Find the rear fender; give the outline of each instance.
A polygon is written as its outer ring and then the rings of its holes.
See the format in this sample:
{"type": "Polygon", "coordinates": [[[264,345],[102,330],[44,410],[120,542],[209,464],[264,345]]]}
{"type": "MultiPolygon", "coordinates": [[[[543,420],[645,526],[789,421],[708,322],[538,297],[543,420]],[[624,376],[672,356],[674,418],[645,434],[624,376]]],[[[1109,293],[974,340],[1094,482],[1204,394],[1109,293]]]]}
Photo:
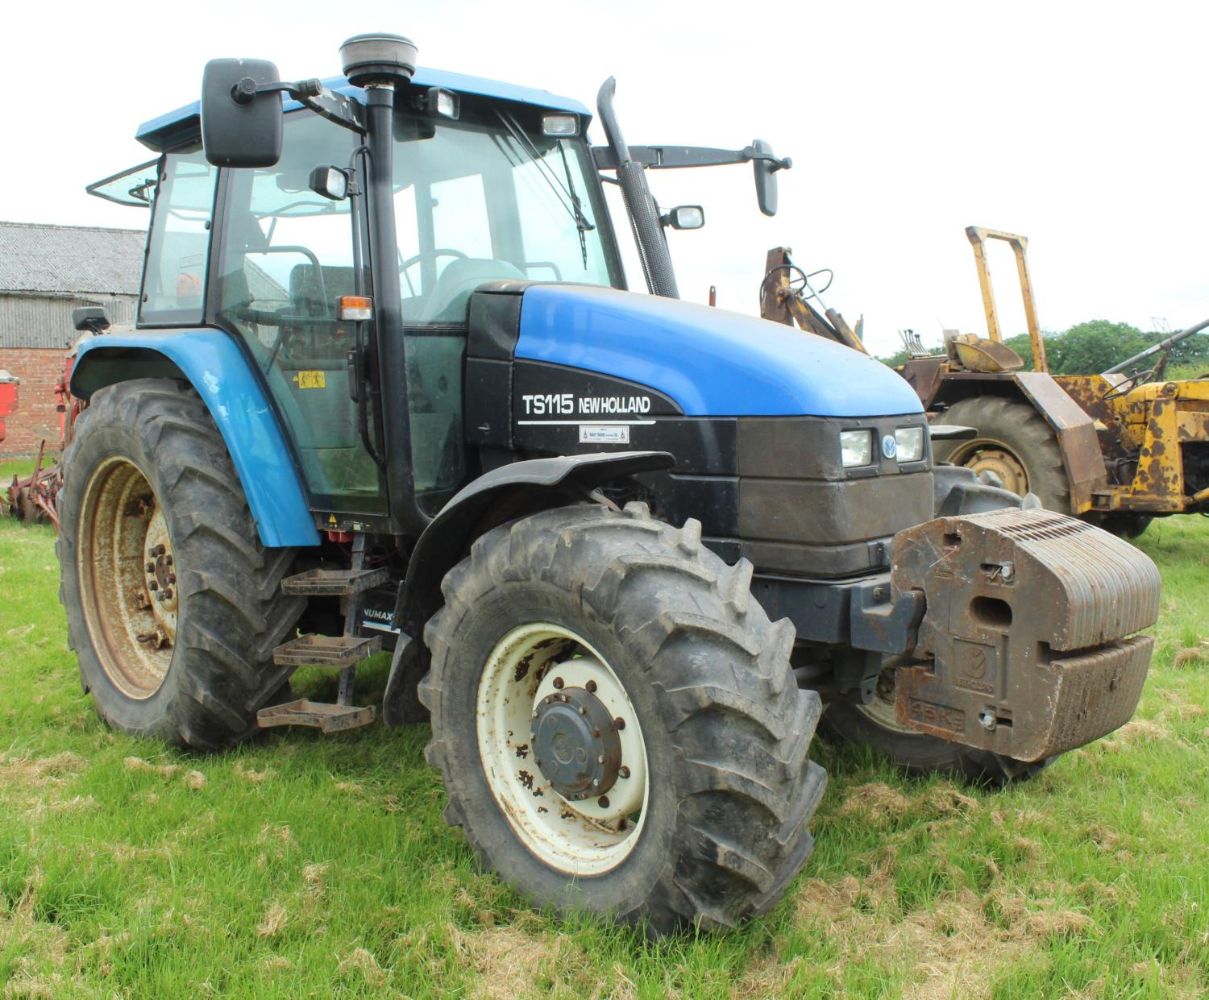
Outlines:
{"type": "Polygon", "coordinates": [[[320,540],[307,504],[306,495],[280,423],[255,372],[233,338],[218,329],[182,330],[107,334],[81,339],[70,380],[71,395],[86,399],[103,387],[123,381],[145,378],[169,378],[187,382],[199,393],[220,431],[237,472],[263,544],[267,547],[314,546],[320,540]]]}
{"type": "Polygon", "coordinates": [[[1091,507],[1093,491],[1107,488],[1107,472],[1093,418],[1048,374],[1041,372],[1016,372],[1012,377],[1023,395],[1047,421],[1055,432],[1070,486],[1072,510],[1081,513],[1091,507]]]}

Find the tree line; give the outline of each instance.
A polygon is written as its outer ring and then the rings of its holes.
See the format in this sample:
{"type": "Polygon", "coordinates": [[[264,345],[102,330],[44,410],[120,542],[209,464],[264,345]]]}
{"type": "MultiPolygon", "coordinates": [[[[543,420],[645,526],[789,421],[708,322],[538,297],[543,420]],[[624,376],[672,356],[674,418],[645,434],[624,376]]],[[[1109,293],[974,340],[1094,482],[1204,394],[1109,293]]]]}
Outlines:
{"type": "MultiPolygon", "coordinates": [[[[1050,373],[1055,374],[1095,374],[1114,366],[1175,332],[1146,332],[1128,324],[1111,322],[1107,320],[1091,320],[1073,326],[1062,332],[1043,332],[1050,373]]],[[[1209,335],[1197,334],[1172,348],[1165,375],[1169,378],[1194,378],[1209,371],[1209,335]]],[[[1032,348],[1028,334],[1018,334],[1005,340],[1005,344],[1024,360],[1026,370],[1033,367],[1032,348]]],[[[900,365],[908,358],[907,352],[903,350],[881,360],[892,366],[900,365]]],[[[936,345],[935,351],[939,353],[944,349],[936,345]]]]}

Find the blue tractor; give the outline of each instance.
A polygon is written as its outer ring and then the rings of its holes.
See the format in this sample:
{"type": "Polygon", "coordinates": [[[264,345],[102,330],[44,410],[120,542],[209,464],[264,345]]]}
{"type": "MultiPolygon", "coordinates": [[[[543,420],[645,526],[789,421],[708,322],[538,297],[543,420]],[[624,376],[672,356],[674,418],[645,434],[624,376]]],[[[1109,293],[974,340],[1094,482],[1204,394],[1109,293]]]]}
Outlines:
{"type": "Polygon", "coordinates": [[[152,211],[137,328],[112,330],[97,310],[83,310],[71,391],[88,402],[65,457],[60,548],[63,599],[84,685],[111,726],[202,750],[221,750],[266,727],[299,723],[334,733],[375,720],[353,690],[356,666],[380,647],[394,651],[382,711],[386,725],[431,718],[428,758],[448,788],[447,821],[462,827],[482,862],[541,906],[608,914],[664,932],[678,926],[728,927],[773,905],[813,848],[810,822],[826,778],[808,754],[823,708],[839,734],[887,748],[905,766],[1006,780],[1126,722],[1140,697],[1158,605],[1158,575],[1146,556],[1092,526],[1028,506],[963,469],[932,467],[929,430],[915,392],[879,362],[772,323],[678,301],[664,228],[702,222],[694,206],[662,213],[647,188],[647,169],[750,161],[763,210],[775,210],[775,172],[787,165],[759,141],[742,150],[626,146],[613,114],[611,82],[599,95],[607,146],[588,145],[589,111],[578,102],[531,89],[417,67],[415,45],[396,35],[361,35],[344,44],[342,78],[283,82],[267,61],[215,60],[206,68],[201,102],[143,124],[137,136],[157,157],[90,190],[152,211]],[[627,292],[602,182],[620,185],[650,294],[627,292]],[[289,677],[303,664],[339,672],[334,703],[294,698],[289,677]]]}

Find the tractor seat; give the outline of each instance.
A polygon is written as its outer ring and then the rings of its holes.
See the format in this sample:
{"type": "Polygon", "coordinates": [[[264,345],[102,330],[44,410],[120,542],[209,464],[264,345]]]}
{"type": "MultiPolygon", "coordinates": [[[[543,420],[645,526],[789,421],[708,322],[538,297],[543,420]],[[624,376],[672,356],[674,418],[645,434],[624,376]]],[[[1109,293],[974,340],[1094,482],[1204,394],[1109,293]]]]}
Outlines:
{"type": "Polygon", "coordinates": [[[525,274],[512,264],[502,260],[477,258],[457,258],[446,266],[435,283],[432,294],[427,297],[409,320],[417,324],[448,323],[465,323],[470,294],[479,286],[489,281],[504,279],[525,279],[525,274]]]}
{"type": "Polygon", "coordinates": [[[289,285],[289,299],[299,314],[317,318],[328,317],[335,321],[336,313],[336,300],[342,296],[355,294],[354,271],[350,266],[322,266],[317,268],[313,263],[297,264],[290,272],[289,285]]]}

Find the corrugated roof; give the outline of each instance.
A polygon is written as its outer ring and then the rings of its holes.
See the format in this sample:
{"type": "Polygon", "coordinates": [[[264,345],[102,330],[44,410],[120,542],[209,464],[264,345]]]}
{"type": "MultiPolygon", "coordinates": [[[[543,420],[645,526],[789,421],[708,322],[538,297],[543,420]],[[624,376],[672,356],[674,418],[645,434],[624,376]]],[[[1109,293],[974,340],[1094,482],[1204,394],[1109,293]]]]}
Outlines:
{"type": "Polygon", "coordinates": [[[68,294],[84,292],[135,295],[139,291],[145,235],[141,230],[45,225],[0,221],[0,293],[27,292],[68,294]]]}

